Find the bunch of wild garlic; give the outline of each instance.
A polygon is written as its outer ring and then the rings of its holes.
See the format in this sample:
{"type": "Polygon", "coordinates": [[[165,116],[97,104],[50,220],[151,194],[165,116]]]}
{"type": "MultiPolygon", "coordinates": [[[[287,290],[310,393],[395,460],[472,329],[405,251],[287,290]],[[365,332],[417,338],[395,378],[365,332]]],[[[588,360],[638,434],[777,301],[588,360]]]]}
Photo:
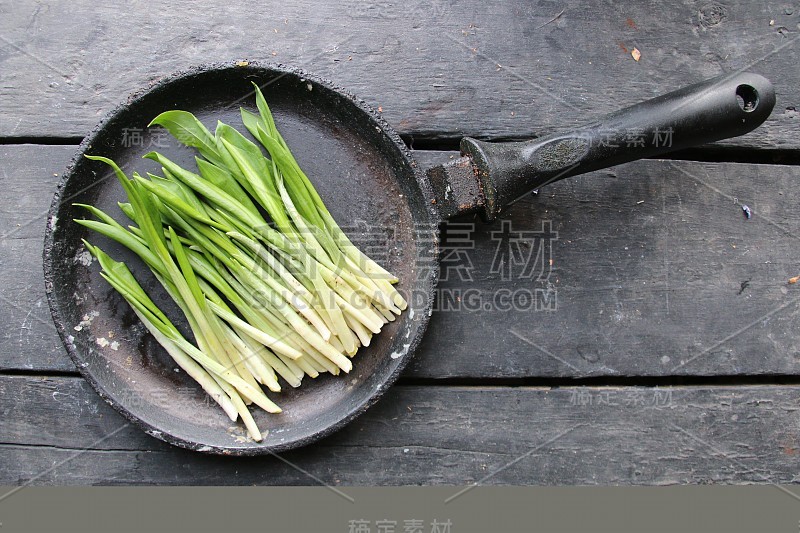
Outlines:
{"type": "Polygon", "coordinates": [[[219,122],[213,135],[193,114],[178,110],[162,113],[150,123],[165,127],[179,142],[198,150],[197,172],[186,170],[156,151],[144,156],[160,164],[162,175],[127,176],[111,159],[87,156],[111,165],[129,200],[118,205],[133,224],[126,228],[96,207],[80,204],[96,219],[75,221],[126,246],[143,260],[186,316],[194,340],[187,340],[144,291],[125,264],[113,260],[100,249],[84,241],[88,250],[98,259],[104,278],[127,300],[146,327],[182,369],[202,386],[233,421],[241,417],[254,441],[263,438],[246,405],[254,403],[268,412],[279,413],[281,409],[267,397],[261,385],[273,392],[281,391],[278,375],[293,388],[299,386],[303,377],[352,370],[350,358],[407,305],[393,285],[398,280],[356,248],[336,223],[278,131],[262,93],[255,87],[258,116],[242,109],[243,125],[267,152],[230,126],[219,122]]]}

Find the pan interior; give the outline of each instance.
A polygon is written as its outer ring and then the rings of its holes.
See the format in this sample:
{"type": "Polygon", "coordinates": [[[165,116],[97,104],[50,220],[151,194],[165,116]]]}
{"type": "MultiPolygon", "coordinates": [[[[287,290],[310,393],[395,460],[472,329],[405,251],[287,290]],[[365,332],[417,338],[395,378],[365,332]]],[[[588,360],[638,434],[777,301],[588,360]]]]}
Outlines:
{"type": "Polygon", "coordinates": [[[69,353],[84,374],[104,398],[154,436],[189,448],[219,453],[256,454],[302,445],[331,431],[365,408],[393,381],[410,356],[426,324],[435,274],[430,268],[437,247],[429,194],[405,148],[387,125],[361,103],[324,82],[294,71],[250,66],[201,69],[171,78],[117,109],[84,142],[58,192],[52,208],[46,241],[45,266],[51,309],[69,353]],[[411,307],[375,337],[369,347],[359,349],[350,375],[306,377],[298,390],[282,382],[283,392],[269,395],[285,412],[274,416],[254,408],[255,420],[266,434],[262,443],[251,442],[240,423],[232,423],[146,332],[127,304],[99,275],[99,268],[80,243],[83,237],[128,265],[142,285],[175,322],[188,333],[179,311],[139,259],[121,246],[72,222],[86,215],[73,203],[89,203],[101,208],[125,225],[129,223],[116,204],[125,200],[124,191],[105,165],[82,158],[84,153],[108,156],[130,173],[161,172],[155,163],[140,157],[154,149],[193,170],[195,151],[181,146],[160,128],[146,128],[151,119],[167,109],[190,110],[212,131],[219,119],[245,132],[239,117],[240,105],[256,113],[251,81],[259,84],[293,153],[320,193],[332,214],[355,244],[400,278],[399,288],[409,301],[411,307]]]}

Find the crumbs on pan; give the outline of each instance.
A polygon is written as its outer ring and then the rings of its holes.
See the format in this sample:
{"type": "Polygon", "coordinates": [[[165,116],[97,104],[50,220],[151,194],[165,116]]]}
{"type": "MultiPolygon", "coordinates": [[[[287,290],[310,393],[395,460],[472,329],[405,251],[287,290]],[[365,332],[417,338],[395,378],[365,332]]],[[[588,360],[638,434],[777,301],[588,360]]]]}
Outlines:
{"type": "Polygon", "coordinates": [[[76,331],[81,331],[85,327],[90,326],[95,317],[99,316],[99,311],[94,310],[84,315],[80,323],[72,328],[76,331]]]}

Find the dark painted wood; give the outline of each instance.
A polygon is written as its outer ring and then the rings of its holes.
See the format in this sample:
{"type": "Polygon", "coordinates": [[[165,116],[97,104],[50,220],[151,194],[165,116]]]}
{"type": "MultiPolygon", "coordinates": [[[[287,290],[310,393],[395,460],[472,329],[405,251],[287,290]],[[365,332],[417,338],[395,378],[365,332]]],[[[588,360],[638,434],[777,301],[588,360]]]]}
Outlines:
{"type": "Polygon", "coordinates": [[[175,0],[161,6],[133,2],[122,7],[83,0],[66,3],[5,2],[0,8],[0,117],[0,137],[83,137],[100,118],[131,91],[169,73],[201,63],[242,60],[275,61],[302,67],[333,80],[375,105],[403,135],[447,140],[467,133],[487,138],[530,137],[574,126],[596,116],[714,75],[747,67],[774,80],[779,98],[773,118],[757,131],[725,145],[767,149],[797,149],[800,130],[798,83],[800,56],[795,42],[800,16],[797,9],[786,11],[784,0],[715,2],[703,0],[675,3],[646,0],[589,7],[579,1],[506,2],[499,0],[380,2],[266,2],[254,7],[233,2],[175,0]],[[642,53],[638,63],[630,54],[634,47],[642,53]]]}
{"type": "Polygon", "coordinates": [[[0,145],[0,186],[3,195],[0,204],[0,323],[4,325],[0,340],[0,369],[27,369],[76,370],[68,358],[54,327],[45,296],[41,256],[48,209],[53,197],[58,177],[77,148],[73,146],[0,145]]]}
{"type": "MultiPolygon", "coordinates": [[[[512,206],[506,218],[511,230],[538,231],[549,221],[559,238],[552,246],[552,268],[544,267],[543,280],[527,279],[521,266],[510,268],[511,280],[491,271],[498,251],[506,248],[500,238],[503,221],[488,226],[476,222],[475,247],[460,264],[471,264],[472,283],[463,282],[454,270],[440,284],[439,293],[480,294],[482,302],[516,291],[554,290],[558,307],[552,311],[463,310],[445,311],[441,303],[410,373],[428,376],[531,376],[796,374],[800,366],[800,337],[795,326],[800,310],[800,285],[786,282],[800,273],[800,219],[793,191],[800,176],[799,167],[685,162],[643,161],[553,184],[512,206]],[[749,205],[753,217],[747,220],[740,205],[749,205]]],[[[436,159],[430,152],[419,159],[436,159]]]]}
{"type": "MultiPolygon", "coordinates": [[[[475,227],[475,247],[455,256],[472,280],[461,280],[456,269],[440,284],[441,302],[461,310],[437,311],[421,349],[405,375],[412,378],[484,379],[598,377],[599,387],[398,386],[354,424],[315,445],[281,456],[306,470],[313,478],[272,457],[240,460],[204,456],[168,446],[129,426],[78,377],[2,376],[2,372],[74,372],[51,324],[41,274],[41,241],[53,188],[76,146],[0,145],[0,324],[0,484],[128,484],[462,484],[490,477],[482,483],[555,484],[796,483],[799,445],[797,385],[729,386],[702,385],[662,389],[601,386],[614,376],[630,376],[625,383],[638,384],[644,376],[734,376],[767,382],[771,374],[797,375],[800,362],[800,286],[786,283],[800,272],[800,222],[794,193],[800,173],[796,166],[646,161],[553,185],[513,206],[506,218],[513,231],[536,231],[548,220],[557,233],[546,280],[523,279],[516,264],[506,280],[493,262],[503,221],[475,227]],[[539,288],[555,290],[557,309],[550,311],[483,310],[494,295],[539,288]],[[740,203],[751,207],[754,218],[745,220],[740,203]]],[[[719,73],[748,68],[773,80],[779,98],[773,115],[763,127],[745,137],[721,143],[731,149],[714,156],[740,160],[782,157],[795,161],[800,147],[798,11],[776,0],[761,3],[690,1],[675,5],[651,0],[588,7],[579,0],[523,2],[438,0],[434,2],[267,2],[256,9],[226,2],[171,0],[166,7],[134,2],[122,8],[79,0],[68,4],[5,2],[0,10],[0,140],[79,139],[130,92],[174,71],[201,63],[242,60],[276,61],[303,67],[364,97],[416,146],[451,146],[464,134],[490,139],[527,138],[573,127],[602,114],[719,73]],[[634,46],[643,54],[637,63],[629,54],[634,46]]],[[[423,165],[448,159],[450,152],[416,152],[423,165]]]]}
{"type": "MultiPolygon", "coordinates": [[[[445,258],[452,267],[440,285],[440,304],[423,344],[407,375],[419,377],[534,377],[797,374],[800,357],[800,334],[794,326],[800,305],[800,285],[787,285],[787,279],[800,273],[800,222],[792,194],[800,171],[790,166],[644,161],[549,186],[537,195],[516,204],[506,218],[513,231],[541,230],[542,221],[550,221],[559,239],[553,243],[552,268],[545,263],[546,280],[527,279],[521,266],[512,267],[509,280],[492,270],[498,248],[505,249],[495,233],[502,229],[502,220],[488,226],[473,220],[475,249],[463,249],[463,255],[445,258]],[[554,290],[556,310],[503,310],[509,294],[537,290],[554,290]],[[747,221],[733,197],[752,208],[753,218],[747,221]],[[481,306],[494,301],[502,305],[486,311],[481,306]]],[[[0,342],[0,369],[73,370],[54,331],[44,297],[41,269],[41,236],[56,177],[73,154],[74,146],[5,146],[1,148],[5,206],[0,215],[2,275],[0,317],[7,326],[0,342]]],[[[429,165],[453,155],[446,152],[417,152],[421,165],[429,165]]]]}
{"type": "Polygon", "coordinates": [[[0,377],[0,395],[3,399],[0,444],[0,484],[25,483],[44,472],[34,483],[47,484],[312,484],[465,484],[484,479],[484,484],[635,484],[796,482],[800,435],[797,428],[797,386],[688,388],[528,388],[396,387],[371,410],[339,433],[311,447],[280,455],[286,462],[270,457],[243,460],[207,456],[174,448],[125,426],[125,421],[95,396],[81,378],[0,377]],[[288,463],[309,472],[304,474],[288,463]]]}

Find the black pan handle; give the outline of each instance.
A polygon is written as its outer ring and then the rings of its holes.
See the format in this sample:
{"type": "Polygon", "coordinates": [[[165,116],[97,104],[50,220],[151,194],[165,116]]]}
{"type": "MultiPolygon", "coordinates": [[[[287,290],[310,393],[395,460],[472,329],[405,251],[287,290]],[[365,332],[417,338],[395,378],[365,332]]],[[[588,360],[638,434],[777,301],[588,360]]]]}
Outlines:
{"type": "Polygon", "coordinates": [[[775,95],[771,83],[760,75],[749,73],[735,73],[692,85],[622,110],[572,132],[524,142],[488,143],[465,137],[461,143],[462,154],[470,156],[479,179],[486,219],[493,219],[500,209],[527,193],[554,181],[623,163],[744,134],[759,126],[769,115],[775,103],[775,95]]]}

